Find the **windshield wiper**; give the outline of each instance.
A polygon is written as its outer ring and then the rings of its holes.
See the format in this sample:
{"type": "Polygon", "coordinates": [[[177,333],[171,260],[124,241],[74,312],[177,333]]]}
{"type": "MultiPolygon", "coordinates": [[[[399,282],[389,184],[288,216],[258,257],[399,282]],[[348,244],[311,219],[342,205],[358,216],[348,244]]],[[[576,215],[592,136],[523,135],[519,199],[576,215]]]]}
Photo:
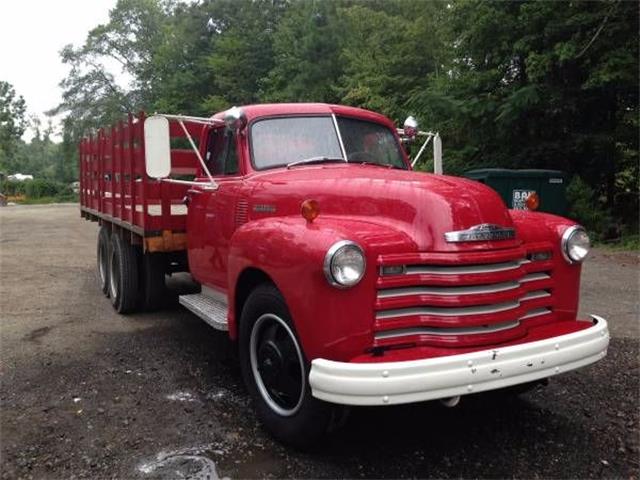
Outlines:
{"type": "Polygon", "coordinates": [[[366,165],[376,166],[389,169],[396,169],[405,170],[405,169],[396,165],[385,163],[381,163],[366,161],[359,161],[349,160],[349,163],[357,164],[366,165]]]}
{"type": "Polygon", "coordinates": [[[286,169],[297,165],[318,163],[331,162],[347,162],[344,158],[337,157],[316,156],[292,162],[286,165],[286,169]]]}

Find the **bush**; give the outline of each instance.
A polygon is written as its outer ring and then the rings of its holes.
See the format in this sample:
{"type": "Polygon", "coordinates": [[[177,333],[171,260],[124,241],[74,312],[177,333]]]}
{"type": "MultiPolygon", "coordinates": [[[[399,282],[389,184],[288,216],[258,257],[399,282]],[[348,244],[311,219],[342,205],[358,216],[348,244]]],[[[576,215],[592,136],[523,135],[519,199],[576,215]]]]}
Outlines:
{"type": "Polygon", "coordinates": [[[606,235],[612,224],[612,220],[608,211],[598,203],[594,190],[576,174],[572,179],[567,188],[567,197],[569,204],[569,217],[577,221],[581,224],[597,238],[600,238],[606,235]]]}
{"type": "Polygon", "coordinates": [[[38,199],[46,199],[49,201],[77,201],[78,196],[73,191],[70,185],[64,183],[46,179],[38,178],[38,179],[22,181],[15,181],[3,180],[0,184],[0,192],[8,196],[26,196],[29,203],[38,203],[38,199]]]}
{"type": "Polygon", "coordinates": [[[24,195],[26,187],[26,182],[11,181],[4,179],[0,184],[0,193],[9,196],[13,196],[24,195]]]}
{"type": "Polygon", "coordinates": [[[64,188],[63,184],[51,180],[41,179],[34,179],[34,180],[26,182],[26,192],[27,197],[32,198],[51,197],[55,196],[64,188]]]}

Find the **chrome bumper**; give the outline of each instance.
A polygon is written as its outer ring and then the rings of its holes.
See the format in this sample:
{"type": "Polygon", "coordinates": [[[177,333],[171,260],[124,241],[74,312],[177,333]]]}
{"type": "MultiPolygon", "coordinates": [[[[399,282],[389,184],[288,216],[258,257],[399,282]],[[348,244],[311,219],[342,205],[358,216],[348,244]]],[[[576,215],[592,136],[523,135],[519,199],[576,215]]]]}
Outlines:
{"type": "Polygon", "coordinates": [[[313,360],[309,378],[313,396],[329,402],[348,405],[381,405],[400,404],[445,398],[507,387],[549,377],[593,363],[605,356],[609,342],[609,334],[606,320],[596,315],[592,315],[594,325],[584,330],[539,341],[458,355],[403,362],[373,363],[349,363],[318,359],[313,360]]]}

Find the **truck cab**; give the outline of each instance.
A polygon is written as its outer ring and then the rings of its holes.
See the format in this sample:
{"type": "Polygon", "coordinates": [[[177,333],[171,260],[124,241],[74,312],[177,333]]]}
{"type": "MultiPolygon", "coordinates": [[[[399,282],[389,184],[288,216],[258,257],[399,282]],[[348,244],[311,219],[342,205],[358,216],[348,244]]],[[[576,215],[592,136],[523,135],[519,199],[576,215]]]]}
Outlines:
{"type": "MultiPolygon", "coordinates": [[[[359,108],[321,104],[274,104],[234,108],[187,126],[192,117],[161,115],[145,121],[146,178],[184,192],[184,264],[202,292],[180,296],[180,303],[216,328],[226,331],[238,350],[242,374],[260,420],[280,441],[303,446],[322,436],[351,405],[388,405],[435,400],[454,406],[463,395],[536,383],[558,374],[596,362],[606,354],[609,336],[604,318],[577,319],[580,268],[590,249],[585,229],[565,218],[526,210],[509,210],[495,190],[472,180],[414,171],[396,126],[385,116],[359,108]],[[171,174],[178,155],[170,149],[171,132],[185,133],[197,159],[189,181],[171,174]]],[[[132,255],[144,259],[153,252],[144,237],[132,255]]],[[[124,264],[115,270],[104,263],[101,276],[122,275],[124,264]]],[[[165,275],[166,268],[147,273],[142,266],[142,278],[165,275]]]]}

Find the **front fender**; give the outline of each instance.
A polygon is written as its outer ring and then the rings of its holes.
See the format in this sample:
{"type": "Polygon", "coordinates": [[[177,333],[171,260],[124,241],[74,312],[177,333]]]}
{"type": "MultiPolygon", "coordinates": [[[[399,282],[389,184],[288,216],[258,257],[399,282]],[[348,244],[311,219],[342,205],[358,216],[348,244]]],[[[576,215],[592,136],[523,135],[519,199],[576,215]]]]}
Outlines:
{"type": "Polygon", "coordinates": [[[561,249],[561,237],[566,229],[577,223],[572,220],[552,214],[522,210],[510,210],[510,214],[520,237],[525,243],[536,243],[547,242],[551,243],[554,269],[556,303],[554,307],[559,320],[576,318],[578,308],[581,270],[581,264],[570,264],[565,261],[561,249]]]}
{"type": "Polygon", "coordinates": [[[238,279],[247,268],[259,269],[270,277],[282,294],[288,306],[299,338],[308,360],[320,357],[344,361],[364,352],[372,343],[377,274],[377,258],[379,254],[394,251],[410,251],[416,249],[415,244],[403,233],[367,219],[322,216],[310,223],[298,215],[290,217],[267,218],[250,222],[238,229],[232,238],[229,261],[229,331],[232,338],[236,338],[239,313],[234,308],[238,287],[238,279]],[[360,244],[365,252],[367,264],[365,275],[359,284],[349,289],[338,289],[328,284],[323,271],[324,256],[332,244],[341,240],[352,240],[360,244]]]}

